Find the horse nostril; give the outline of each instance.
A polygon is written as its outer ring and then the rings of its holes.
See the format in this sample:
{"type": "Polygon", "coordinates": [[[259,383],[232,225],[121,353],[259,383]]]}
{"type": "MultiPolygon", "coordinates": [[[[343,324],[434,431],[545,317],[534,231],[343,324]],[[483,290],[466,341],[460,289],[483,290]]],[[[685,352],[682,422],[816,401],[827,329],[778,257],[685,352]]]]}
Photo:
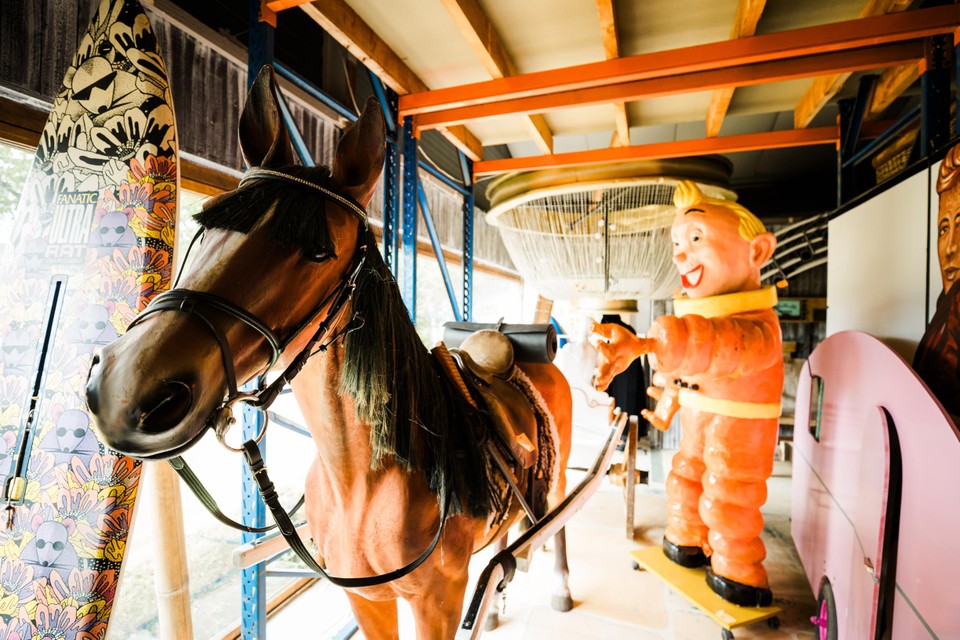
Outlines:
{"type": "Polygon", "coordinates": [[[188,413],[192,404],[192,387],[186,383],[176,380],[167,380],[162,382],[158,388],[146,396],[135,411],[134,418],[138,427],[146,431],[157,432],[169,429],[177,425],[188,413]]]}

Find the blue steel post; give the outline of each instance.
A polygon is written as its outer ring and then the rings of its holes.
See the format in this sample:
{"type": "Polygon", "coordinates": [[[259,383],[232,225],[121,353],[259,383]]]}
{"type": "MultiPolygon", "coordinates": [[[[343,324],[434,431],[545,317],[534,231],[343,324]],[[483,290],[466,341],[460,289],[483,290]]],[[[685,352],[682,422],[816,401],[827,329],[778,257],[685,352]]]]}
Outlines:
{"type": "Polygon", "coordinates": [[[395,279],[398,275],[398,254],[399,244],[398,223],[399,219],[401,182],[400,169],[400,155],[397,141],[391,138],[387,143],[383,177],[384,187],[383,226],[383,247],[384,259],[395,279]]]}
{"type": "Polygon", "coordinates": [[[400,285],[401,292],[412,322],[416,321],[416,278],[417,236],[417,184],[418,180],[417,141],[414,135],[412,117],[406,116],[403,123],[402,151],[403,159],[403,200],[401,280],[400,285]]]}
{"type": "MultiPolygon", "coordinates": [[[[261,564],[241,571],[241,630],[243,640],[266,640],[266,567],[261,564]]],[[[252,86],[254,80],[262,65],[273,63],[274,45],[274,28],[260,19],[261,0],[249,0],[248,75],[248,87],[252,86]]],[[[242,521],[249,526],[263,526],[265,521],[265,508],[256,489],[254,481],[245,465],[242,472],[242,521]]],[[[244,439],[253,437],[263,426],[263,416],[258,412],[244,408],[242,418],[244,439]]],[[[252,542],[258,535],[243,533],[242,538],[243,543],[252,542]]],[[[264,456],[265,440],[260,446],[264,456]]]]}
{"type": "Polygon", "coordinates": [[[950,52],[952,35],[928,37],[924,42],[924,60],[921,66],[921,108],[920,157],[925,158],[935,151],[946,146],[950,138],[949,124],[950,118],[950,52]]]}
{"type": "Polygon", "coordinates": [[[273,63],[274,51],[274,28],[266,22],[261,20],[261,0],[249,0],[248,5],[249,10],[248,63],[248,90],[252,85],[262,66],[273,63]]]}
{"type": "MultiPolygon", "coordinates": [[[[266,567],[262,563],[243,570],[241,576],[242,636],[243,640],[265,640],[266,618],[266,567]]],[[[248,526],[261,527],[265,525],[265,507],[248,468],[244,465],[242,469],[242,522],[248,526]]],[[[264,422],[262,413],[244,405],[242,412],[242,436],[244,440],[254,438],[263,426],[264,422]]],[[[242,543],[247,544],[262,536],[261,534],[242,533],[242,543]]],[[[266,457],[266,437],[260,443],[261,456],[266,457]]],[[[255,383],[249,383],[248,390],[255,391],[255,383]]]]}
{"type": "Polygon", "coordinates": [[[472,161],[461,152],[459,153],[463,180],[468,192],[464,194],[463,207],[463,247],[462,256],[463,278],[462,315],[463,321],[468,322],[472,320],[473,268],[474,205],[474,195],[475,185],[473,179],[473,173],[472,161]]]}
{"type": "Polygon", "coordinates": [[[368,71],[371,84],[384,112],[388,133],[383,179],[384,194],[383,217],[383,246],[384,260],[395,278],[398,274],[398,264],[397,257],[399,246],[398,222],[399,218],[401,181],[400,173],[399,144],[397,132],[398,112],[398,96],[391,88],[385,87],[376,75],[368,71]]]}
{"type": "Polygon", "coordinates": [[[840,101],[840,135],[838,151],[840,194],[841,198],[838,202],[838,206],[843,202],[848,201],[866,188],[863,182],[861,172],[851,160],[855,155],[860,138],[861,131],[868,105],[870,101],[876,81],[876,75],[866,75],[860,78],[857,96],[854,100],[848,99],[840,101]]]}
{"type": "MultiPolygon", "coordinates": [[[[851,181],[847,179],[848,173],[844,166],[847,158],[844,157],[842,144],[838,142],[837,149],[837,207],[839,207],[845,202],[849,200],[852,194],[852,186],[851,181]]],[[[838,118],[839,136],[839,140],[842,141],[847,138],[851,122],[854,109],[854,99],[843,99],[838,102],[839,112],[838,118]]]]}
{"type": "Polygon", "coordinates": [[[461,310],[458,304],[446,263],[443,253],[441,244],[426,197],[422,183],[418,183],[417,187],[420,210],[433,248],[452,309],[455,321],[463,321],[461,310]]]}

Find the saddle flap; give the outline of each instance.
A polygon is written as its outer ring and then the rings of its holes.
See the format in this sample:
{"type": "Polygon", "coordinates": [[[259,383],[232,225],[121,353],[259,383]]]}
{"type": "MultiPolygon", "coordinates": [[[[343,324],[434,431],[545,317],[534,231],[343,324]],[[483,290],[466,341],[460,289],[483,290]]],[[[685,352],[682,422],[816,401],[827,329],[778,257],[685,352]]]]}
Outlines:
{"type": "Polygon", "coordinates": [[[480,399],[490,417],[498,437],[523,469],[530,469],[537,461],[537,420],[534,410],[525,394],[514,386],[509,380],[514,369],[511,365],[502,375],[492,375],[489,370],[479,366],[468,353],[453,349],[448,352],[457,363],[461,374],[461,378],[480,399]]]}

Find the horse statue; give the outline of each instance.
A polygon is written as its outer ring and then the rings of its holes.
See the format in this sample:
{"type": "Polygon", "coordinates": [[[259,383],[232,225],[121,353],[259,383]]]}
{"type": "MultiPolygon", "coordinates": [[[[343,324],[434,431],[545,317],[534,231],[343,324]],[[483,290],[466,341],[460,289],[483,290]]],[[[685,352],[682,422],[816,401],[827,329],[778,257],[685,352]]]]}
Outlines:
{"type": "MultiPolygon", "coordinates": [[[[416,333],[393,278],[380,255],[365,213],[384,163],[385,127],[380,107],[371,98],[359,119],[343,132],[331,169],[297,166],[279,104],[281,99],[271,67],[263,67],[248,96],[239,125],[240,148],[250,169],[236,190],[210,200],[197,218],[204,231],[191,268],[176,286],[141,313],[126,333],[94,356],[86,395],[100,438],[109,447],[141,459],[171,459],[188,449],[212,426],[219,435],[232,422],[223,415],[240,401],[264,408],[288,381],[314,441],[317,455],[305,479],[306,517],[318,552],[317,563],[335,575],[359,578],[396,570],[421,554],[422,564],[402,577],[378,585],[350,588],[346,592],[360,629],[369,639],[398,638],[397,597],[410,602],[419,638],[454,638],[460,619],[471,554],[501,538],[523,515],[524,500],[511,498],[490,458],[501,456],[511,470],[520,470],[509,443],[492,446],[491,411],[463,380],[468,377],[490,392],[508,376],[519,382],[557,436],[521,439],[551,465],[533,464],[553,482],[542,494],[547,509],[565,495],[564,469],[570,452],[571,396],[565,379],[554,365],[516,363],[492,377],[474,372],[481,358],[464,356],[474,371],[452,368],[450,354],[427,351],[416,333]],[[280,379],[252,393],[238,391],[243,382],[257,379],[276,366],[283,369],[280,379]]],[[[556,586],[551,600],[555,609],[571,609],[563,530],[556,535],[556,586]]]]}

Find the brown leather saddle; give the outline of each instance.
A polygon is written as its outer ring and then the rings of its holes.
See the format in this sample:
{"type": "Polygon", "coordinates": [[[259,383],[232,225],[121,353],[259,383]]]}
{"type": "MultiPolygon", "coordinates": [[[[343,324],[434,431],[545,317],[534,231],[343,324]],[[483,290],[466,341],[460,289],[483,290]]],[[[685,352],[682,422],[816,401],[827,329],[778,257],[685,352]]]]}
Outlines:
{"type": "Polygon", "coordinates": [[[512,481],[526,497],[527,501],[539,517],[545,510],[545,500],[552,474],[544,471],[545,466],[540,444],[545,437],[541,430],[550,428],[544,422],[549,414],[541,399],[532,395],[530,383],[514,363],[514,351],[510,341],[504,334],[493,330],[480,330],[464,340],[458,349],[448,350],[442,342],[433,351],[446,374],[470,404],[488,413],[497,441],[509,456],[508,466],[512,468],[512,481]]]}

